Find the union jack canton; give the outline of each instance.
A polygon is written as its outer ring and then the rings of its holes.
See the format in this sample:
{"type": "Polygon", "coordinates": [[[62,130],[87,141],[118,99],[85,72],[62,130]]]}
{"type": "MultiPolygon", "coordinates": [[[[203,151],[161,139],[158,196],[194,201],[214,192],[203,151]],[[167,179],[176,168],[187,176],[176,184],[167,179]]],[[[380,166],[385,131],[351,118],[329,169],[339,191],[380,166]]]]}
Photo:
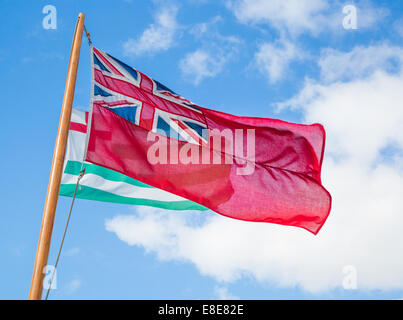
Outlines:
{"type": "Polygon", "coordinates": [[[208,144],[207,125],[202,110],[188,100],[180,96],[162,84],[101,50],[93,48],[92,55],[93,61],[92,65],[93,71],[93,91],[92,98],[94,105],[105,107],[129,121],[147,130],[184,141],[202,145],[208,144]]]}

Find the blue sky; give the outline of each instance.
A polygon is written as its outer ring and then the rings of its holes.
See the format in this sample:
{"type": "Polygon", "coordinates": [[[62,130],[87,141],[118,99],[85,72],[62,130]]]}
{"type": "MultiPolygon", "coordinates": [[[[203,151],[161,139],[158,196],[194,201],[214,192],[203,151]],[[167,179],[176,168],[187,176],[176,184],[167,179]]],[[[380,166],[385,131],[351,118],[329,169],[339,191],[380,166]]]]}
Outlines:
{"type": "MultiPolygon", "coordinates": [[[[86,24],[94,45],[146,73],[197,104],[234,114],[276,118],[303,123],[321,122],[327,131],[327,143],[323,172],[323,183],[333,195],[333,208],[327,223],[316,238],[303,230],[281,226],[234,221],[211,212],[175,212],[139,207],[77,200],[57,275],[57,289],[50,292],[53,299],[206,299],[229,298],[252,299],[403,299],[403,213],[400,201],[403,190],[403,135],[401,129],[403,118],[403,3],[399,1],[357,1],[353,2],[318,0],[282,1],[245,0],[132,1],[41,1],[1,0],[0,80],[3,94],[1,151],[2,175],[0,241],[0,299],[25,299],[28,294],[63,93],[73,31],[79,11],[86,13],[86,24]],[[46,15],[42,11],[45,5],[53,5],[57,11],[57,29],[44,29],[42,22],[46,15]],[[352,12],[342,13],[346,5],[353,5],[357,14],[357,28],[346,29],[346,16],[352,12]],[[352,290],[346,283],[351,280],[356,284],[352,290]],[[141,236],[140,230],[149,230],[148,236],[141,236]]],[[[74,106],[86,111],[89,101],[90,75],[89,48],[84,37],[82,46],[74,106]]],[[[60,197],[56,218],[49,264],[54,262],[66,219],[70,198],[60,197]]]]}

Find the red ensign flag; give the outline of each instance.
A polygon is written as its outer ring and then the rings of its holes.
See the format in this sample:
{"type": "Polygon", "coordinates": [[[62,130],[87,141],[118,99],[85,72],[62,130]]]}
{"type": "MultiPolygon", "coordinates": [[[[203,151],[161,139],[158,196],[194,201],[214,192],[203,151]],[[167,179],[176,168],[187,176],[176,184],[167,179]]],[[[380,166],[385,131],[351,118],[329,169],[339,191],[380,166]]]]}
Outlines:
{"type": "Polygon", "coordinates": [[[86,160],[122,173],[148,184],[196,202],[220,214],[241,220],[273,223],[301,227],[315,234],[320,230],[330,212],[331,196],[322,185],[320,176],[325,142],[325,131],[320,124],[309,125],[295,124],[273,119],[239,117],[198,106],[183,98],[160,83],[100,50],[94,48],[92,65],[93,79],[92,108],[86,160]]]}

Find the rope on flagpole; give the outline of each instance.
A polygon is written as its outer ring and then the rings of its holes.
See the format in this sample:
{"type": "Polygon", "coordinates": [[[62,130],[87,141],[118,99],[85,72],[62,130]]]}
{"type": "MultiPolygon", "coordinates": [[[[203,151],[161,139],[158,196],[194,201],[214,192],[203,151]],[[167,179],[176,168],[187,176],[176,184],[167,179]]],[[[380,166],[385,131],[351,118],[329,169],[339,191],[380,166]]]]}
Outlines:
{"type": "Polygon", "coordinates": [[[80,173],[77,179],[77,183],[76,184],[74,193],[70,207],[64,231],[56,260],[52,275],[47,291],[46,295],[45,300],[48,300],[49,294],[52,287],[52,282],[53,284],[54,277],[61,253],[64,242],[68,227],[73,207],[77,192],[77,190],[79,187],[79,183],[82,177],[84,176],[85,172],[85,168],[83,168],[80,172],[80,173]]]}
{"type": "Polygon", "coordinates": [[[84,30],[88,40],[88,42],[91,47],[92,43],[91,39],[90,34],[87,30],[85,24],[84,26],[84,30]]]}

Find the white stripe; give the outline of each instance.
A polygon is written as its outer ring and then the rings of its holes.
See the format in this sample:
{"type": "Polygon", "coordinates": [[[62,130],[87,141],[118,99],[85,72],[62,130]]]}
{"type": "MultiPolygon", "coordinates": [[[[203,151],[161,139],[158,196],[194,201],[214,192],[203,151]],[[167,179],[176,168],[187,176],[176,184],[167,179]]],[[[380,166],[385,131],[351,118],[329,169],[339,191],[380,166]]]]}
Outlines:
{"type": "Polygon", "coordinates": [[[77,110],[79,109],[72,108],[71,118],[71,122],[74,122],[86,125],[85,120],[85,111],[77,110]]]}
{"type": "MultiPolygon", "coordinates": [[[[80,185],[91,187],[97,189],[111,193],[116,195],[125,197],[146,199],[164,201],[168,201],[172,202],[177,201],[188,201],[188,200],[160,189],[154,188],[149,188],[136,186],[122,182],[117,182],[105,179],[97,175],[93,174],[85,174],[81,180],[80,185]]],[[[64,174],[62,184],[76,184],[77,180],[77,176],[69,174],[64,174]]]]}
{"type": "Polygon", "coordinates": [[[70,130],[69,133],[67,149],[66,151],[65,162],[69,160],[74,161],[79,161],[81,162],[83,158],[83,152],[85,142],[86,134],[81,132],[75,131],[70,130]]]}

